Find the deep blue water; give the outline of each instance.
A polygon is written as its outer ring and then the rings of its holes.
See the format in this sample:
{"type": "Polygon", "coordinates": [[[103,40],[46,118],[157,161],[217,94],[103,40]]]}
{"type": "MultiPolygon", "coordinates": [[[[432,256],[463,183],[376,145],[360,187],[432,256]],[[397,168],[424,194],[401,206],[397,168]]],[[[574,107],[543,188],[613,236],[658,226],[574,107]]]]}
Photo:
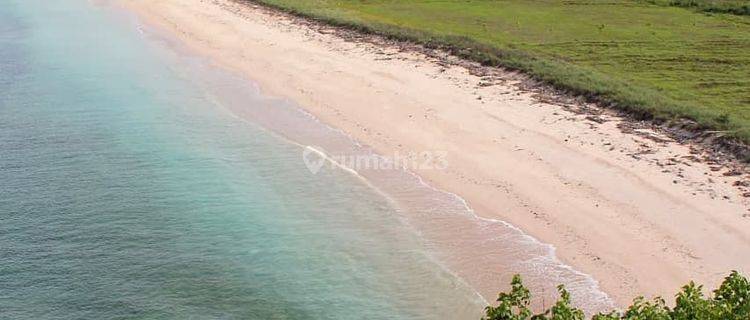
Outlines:
{"type": "MultiPolygon", "coordinates": [[[[362,181],[344,171],[326,169],[313,176],[300,159],[301,148],[251,122],[240,120],[221,106],[221,101],[190,64],[193,59],[142,33],[131,17],[109,6],[88,1],[0,0],[0,319],[443,319],[475,317],[483,306],[475,294],[426,255],[423,240],[399,216],[390,203],[362,181]]],[[[252,103],[270,103],[274,101],[259,99],[252,103]]]]}

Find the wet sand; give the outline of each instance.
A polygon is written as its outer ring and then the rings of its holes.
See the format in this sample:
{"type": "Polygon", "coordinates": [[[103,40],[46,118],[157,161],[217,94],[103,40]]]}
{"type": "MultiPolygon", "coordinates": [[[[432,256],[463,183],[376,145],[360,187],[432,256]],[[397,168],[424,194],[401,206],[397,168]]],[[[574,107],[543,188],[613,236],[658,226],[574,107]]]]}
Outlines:
{"type": "MultiPolygon", "coordinates": [[[[428,184],[463,197],[478,216],[489,221],[506,221],[542,242],[554,245],[557,258],[599,281],[601,288],[623,306],[638,294],[672,296],[681,285],[692,279],[713,287],[731,270],[750,271],[750,221],[746,191],[732,185],[747,176],[726,175],[729,170],[716,164],[693,161],[695,151],[651,130],[639,130],[634,134],[621,131],[622,118],[606,113],[593,117],[570,111],[570,107],[537,98],[533,92],[521,89],[512,73],[485,86],[488,79],[473,75],[466,68],[441,64],[421,54],[362,42],[349,41],[269,11],[224,0],[123,0],[124,5],[140,14],[145,21],[171,31],[192,48],[221,65],[257,81],[265,94],[287,98],[296,102],[321,121],[339,129],[383,155],[446,151],[447,170],[413,168],[428,184]]],[[[479,290],[487,297],[493,282],[507,279],[499,275],[494,279],[475,280],[491,285],[479,290]]],[[[467,256],[478,260],[462,262],[468,266],[478,263],[487,252],[478,251],[467,256]]],[[[447,224],[444,233],[453,231],[458,237],[464,229],[447,224]]]]}

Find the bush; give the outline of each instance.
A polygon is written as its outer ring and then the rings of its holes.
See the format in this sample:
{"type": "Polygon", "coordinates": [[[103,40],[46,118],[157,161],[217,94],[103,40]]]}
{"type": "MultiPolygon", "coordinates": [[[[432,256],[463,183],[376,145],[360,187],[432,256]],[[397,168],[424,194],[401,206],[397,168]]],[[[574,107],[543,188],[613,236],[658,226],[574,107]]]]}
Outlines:
{"type": "MultiPolygon", "coordinates": [[[[664,299],[659,298],[649,301],[641,297],[636,298],[631,306],[624,311],[612,311],[608,313],[601,313],[593,316],[591,320],[750,320],[750,282],[736,271],[732,271],[730,275],[726,277],[720,287],[714,291],[712,297],[706,297],[703,293],[703,287],[692,282],[682,287],[681,291],[677,294],[674,309],[667,306],[664,299]]],[[[487,306],[485,320],[584,320],[585,316],[582,310],[576,308],[571,305],[570,295],[562,285],[558,286],[561,297],[553,307],[539,314],[533,314],[530,308],[531,293],[524,285],[519,275],[515,275],[511,283],[511,289],[509,293],[500,293],[497,300],[498,306],[487,306]]]]}

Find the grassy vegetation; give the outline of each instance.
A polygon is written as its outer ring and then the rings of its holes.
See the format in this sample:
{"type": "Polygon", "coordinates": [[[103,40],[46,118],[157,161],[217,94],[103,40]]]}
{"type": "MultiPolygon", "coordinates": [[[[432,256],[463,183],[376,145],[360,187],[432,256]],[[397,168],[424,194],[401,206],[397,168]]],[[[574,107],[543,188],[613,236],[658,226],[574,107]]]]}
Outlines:
{"type": "MultiPolygon", "coordinates": [[[[705,297],[702,287],[692,282],[682,287],[681,291],[676,294],[674,308],[668,307],[663,299],[657,298],[652,301],[647,301],[641,297],[635,299],[632,305],[622,312],[616,311],[594,315],[591,320],[750,320],[750,281],[734,270],[713,293],[710,297],[705,297]]],[[[512,280],[510,292],[499,293],[497,306],[490,306],[486,308],[486,315],[482,320],[585,320],[584,312],[571,305],[570,295],[562,285],[558,287],[561,296],[555,305],[539,314],[533,314],[529,308],[531,295],[528,289],[523,286],[520,276],[516,275],[512,280]]]]}
{"type": "Polygon", "coordinates": [[[676,6],[682,7],[695,8],[705,12],[723,13],[727,13],[741,15],[750,15],[750,1],[744,0],[654,0],[653,2],[658,4],[676,6]]]}
{"type": "Polygon", "coordinates": [[[723,14],[708,14],[649,1],[523,0],[253,0],[328,23],[451,50],[455,54],[487,64],[517,69],[557,87],[631,112],[644,117],[665,120],[684,118],[695,120],[701,128],[723,131],[728,135],[750,143],[750,16],[723,14]]]}

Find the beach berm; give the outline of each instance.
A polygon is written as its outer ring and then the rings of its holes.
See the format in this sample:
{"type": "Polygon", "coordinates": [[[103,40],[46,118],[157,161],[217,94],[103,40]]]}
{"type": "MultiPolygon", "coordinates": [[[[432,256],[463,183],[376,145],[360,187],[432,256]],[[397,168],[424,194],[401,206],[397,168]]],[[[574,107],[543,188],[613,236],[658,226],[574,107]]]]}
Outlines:
{"type": "MultiPolygon", "coordinates": [[[[461,196],[482,220],[506,222],[544,243],[551,244],[557,257],[578,271],[592,276],[619,306],[628,306],[636,295],[669,297],[691,280],[705,284],[718,284],[730,269],[746,274],[750,265],[750,226],[747,175],[697,148],[679,142],[646,125],[639,126],[595,105],[550,97],[523,86],[524,75],[501,69],[479,76],[461,64],[451,64],[424,53],[355,36],[343,37],[339,29],[244,1],[214,0],[127,0],[122,2],[152,25],[171,32],[192,49],[222,66],[257,82],[263,93],[292,100],[320,121],[338,129],[383,155],[431,150],[446,152],[446,170],[413,170],[428,185],[461,196]]],[[[273,1],[277,4],[331,18],[367,21],[392,30],[417,30],[425,25],[451,39],[464,39],[486,28],[484,44],[496,41],[518,52],[526,52],[538,65],[572,72],[559,75],[561,79],[591,79],[591,73],[624,85],[607,87],[626,96],[621,89],[644,87],[646,91],[629,91],[632,97],[692,102],[716,101],[718,108],[685,109],[718,116],[722,110],[730,112],[728,123],[739,122],[747,74],[745,15],[707,15],[694,9],[631,2],[475,1],[273,1]]],[[[493,301],[509,280],[502,269],[479,275],[478,270],[492,269],[482,259],[493,252],[476,252],[477,246],[467,246],[458,271],[488,301],[493,301]]],[[[458,240],[465,236],[459,227],[445,226],[458,240]]]]}
{"type": "Polygon", "coordinates": [[[712,12],[741,12],[748,9],[747,1],[563,1],[547,0],[463,1],[385,0],[363,1],[343,1],[253,0],[333,24],[448,49],[461,56],[490,65],[495,65],[520,70],[556,87],[629,112],[641,118],[654,118],[660,121],[691,119],[693,129],[717,130],[728,136],[750,143],[750,16],[716,13],[712,12]]]}

